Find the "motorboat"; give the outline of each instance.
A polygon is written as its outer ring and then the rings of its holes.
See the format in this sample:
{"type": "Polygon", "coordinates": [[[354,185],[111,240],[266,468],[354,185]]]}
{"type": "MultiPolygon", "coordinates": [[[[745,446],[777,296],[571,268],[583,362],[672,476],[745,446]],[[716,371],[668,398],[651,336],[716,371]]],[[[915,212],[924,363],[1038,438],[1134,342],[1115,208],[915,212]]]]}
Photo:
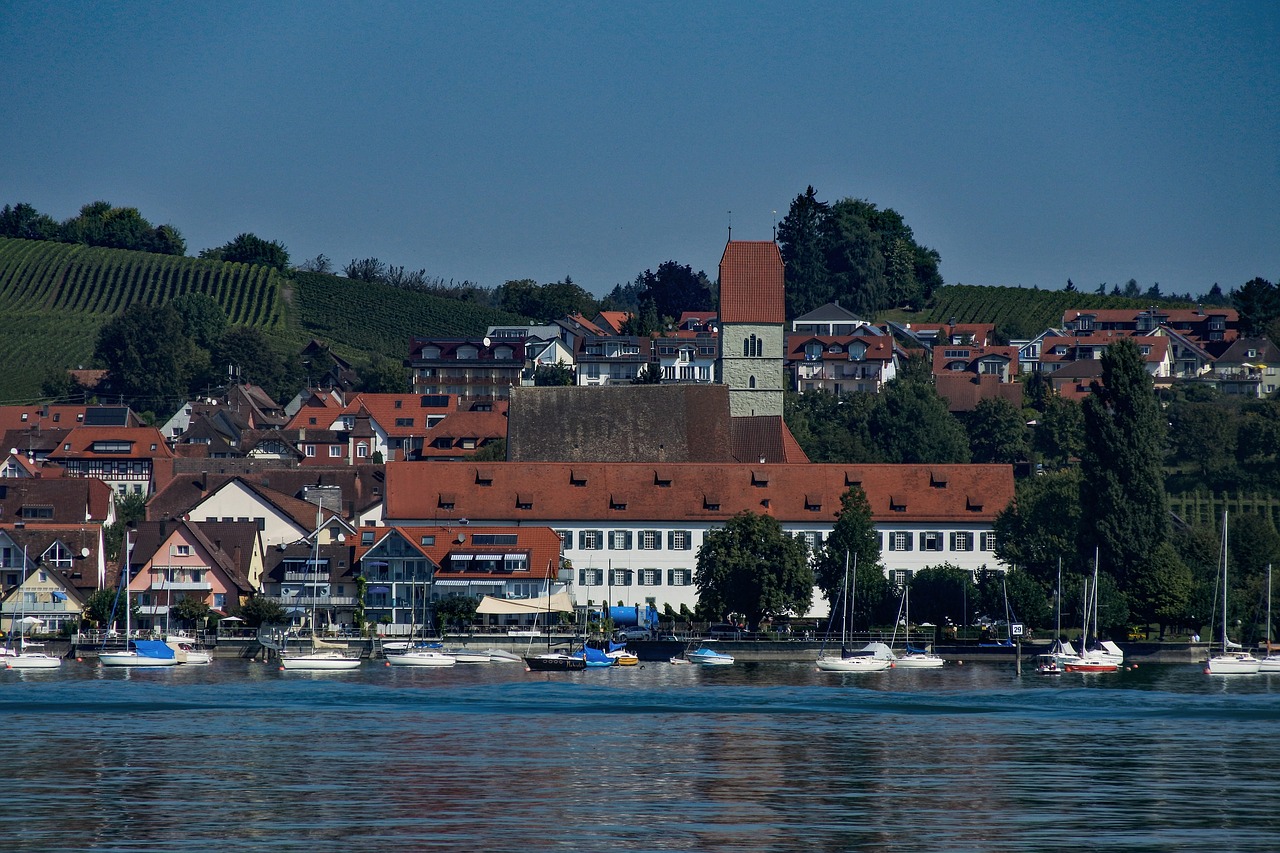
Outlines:
{"type": "Polygon", "coordinates": [[[442,650],[444,654],[454,658],[458,664],[484,664],[491,663],[493,660],[491,652],[487,650],[475,650],[462,647],[458,648],[447,648],[442,650]]]}
{"type": "Polygon", "coordinates": [[[1056,655],[1052,653],[1045,653],[1037,656],[1037,660],[1036,673],[1043,675],[1060,675],[1065,672],[1065,668],[1057,659],[1056,655]]]}
{"type": "Polygon", "coordinates": [[[175,649],[180,664],[193,665],[209,665],[212,661],[212,652],[201,645],[197,639],[188,635],[180,633],[171,633],[166,635],[165,641],[170,647],[175,649]]]}
{"type": "Polygon", "coordinates": [[[1090,652],[1060,664],[1066,672],[1092,673],[1115,672],[1119,670],[1120,665],[1108,657],[1090,652]]]}
{"type": "Polygon", "coordinates": [[[692,663],[704,666],[720,666],[733,665],[736,661],[731,655],[717,651],[708,647],[704,644],[695,650],[686,652],[685,657],[692,663]]]}
{"type": "Polygon", "coordinates": [[[483,653],[488,655],[490,663],[518,663],[524,661],[521,656],[512,652],[495,648],[483,649],[483,653]]]}
{"type": "Polygon", "coordinates": [[[61,658],[44,653],[42,644],[38,643],[23,642],[20,646],[20,651],[16,654],[3,657],[6,669],[54,669],[61,666],[61,658]]]}

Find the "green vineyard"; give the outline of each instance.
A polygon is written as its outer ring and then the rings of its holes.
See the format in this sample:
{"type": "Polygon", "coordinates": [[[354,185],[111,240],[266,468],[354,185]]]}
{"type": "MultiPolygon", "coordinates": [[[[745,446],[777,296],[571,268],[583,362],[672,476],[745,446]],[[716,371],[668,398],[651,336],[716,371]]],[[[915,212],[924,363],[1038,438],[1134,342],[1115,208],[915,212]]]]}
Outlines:
{"type": "Polygon", "coordinates": [[[0,238],[0,361],[6,368],[0,375],[0,404],[26,402],[38,399],[42,380],[48,372],[90,366],[98,331],[106,321],[131,304],[161,305],[188,292],[206,294],[221,306],[230,324],[260,327],[284,349],[300,349],[310,337],[319,338],[345,356],[360,359],[376,352],[398,359],[406,358],[409,341],[414,335],[446,336],[483,334],[489,324],[508,324],[519,320],[504,312],[423,293],[327,275],[303,273],[287,276],[270,267],[61,243],[0,238]]]}
{"type": "Polygon", "coordinates": [[[398,359],[407,358],[410,339],[414,336],[481,336],[488,326],[523,322],[518,317],[495,309],[375,283],[370,283],[324,274],[295,272],[292,283],[292,302],[302,333],[365,354],[376,352],[398,359]]]}
{"type": "Polygon", "coordinates": [[[1029,289],[1025,288],[969,285],[948,285],[937,290],[931,307],[908,318],[911,322],[993,323],[998,327],[1008,327],[1028,336],[1037,334],[1047,328],[1060,326],[1064,312],[1071,309],[1108,309],[1147,308],[1154,304],[1163,307],[1187,307],[1188,303],[1163,300],[1109,296],[1092,293],[1029,289]]]}

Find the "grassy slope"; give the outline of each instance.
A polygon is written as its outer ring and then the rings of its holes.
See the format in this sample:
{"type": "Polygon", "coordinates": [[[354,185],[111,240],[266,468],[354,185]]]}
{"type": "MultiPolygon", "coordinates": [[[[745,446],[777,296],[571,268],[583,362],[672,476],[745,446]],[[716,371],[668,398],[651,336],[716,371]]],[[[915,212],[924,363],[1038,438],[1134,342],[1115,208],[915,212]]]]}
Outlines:
{"type": "Polygon", "coordinates": [[[404,359],[412,335],[480,335],[488,325],[510,323],[517,319],[503,312],[438,297],[333,276],[299,273],[294,280],[261,267],[75,245],[0,238],[0,365],[0,404],[36,400],[46,371],[90,366],[97,332],[106,321],[128,305],[140,302],[157,306],[185,292],[204,292],[217,300],[232,320],[262,327],[283,349],[297,349],[313,336],[324,340],[345,356],[358,358],[374,351],[404,359]]]}

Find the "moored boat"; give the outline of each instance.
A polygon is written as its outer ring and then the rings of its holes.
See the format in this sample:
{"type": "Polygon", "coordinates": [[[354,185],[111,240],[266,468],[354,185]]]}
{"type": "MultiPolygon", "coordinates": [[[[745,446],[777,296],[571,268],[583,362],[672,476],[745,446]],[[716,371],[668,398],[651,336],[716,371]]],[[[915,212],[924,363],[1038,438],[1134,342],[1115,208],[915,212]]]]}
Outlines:
{"type": "Polygon", "coordinates": [[[1227,601],[1228,593],[1227,575],[1228,539],[1228,514],[1224,509],[1221,555],[1222,595],[1222,622],[1221,626],[1222,650],[1219,655],[1211,656],[1207,663],[1206,672],[1213,675],[1251,675],[1260,673],[1261,662],[1250,653],[1239,649],[1238,644],[1233,644],[1228,637],[1227,601]]]}
{"type": "Polygon", "coordinates": [[[736,661],[731,655],[717,651],[708,647],[704,644],[695,650],[686,652],[685,657],[692,663],[704,666],[720,666],[733,665],[736,661]]]}
{"type": "Polygon", "coordinates": [[[437,649],[423,648],[413,648],[400,652],[385,655],[387,662],[393,666],[430,667],[450,667],[456,664],[457,660],[437,649]]]}

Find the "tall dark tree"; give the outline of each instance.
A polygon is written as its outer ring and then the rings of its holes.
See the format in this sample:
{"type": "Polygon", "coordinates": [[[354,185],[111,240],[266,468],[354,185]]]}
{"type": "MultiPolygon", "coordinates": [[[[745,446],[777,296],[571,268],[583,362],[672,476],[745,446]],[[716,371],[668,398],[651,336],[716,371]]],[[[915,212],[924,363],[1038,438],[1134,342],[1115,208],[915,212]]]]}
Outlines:
{"type": "Polygon", "coordinates": [[[784,417],[788,427],[811,461],[829,463],[868,463],[880,461],[877,450],[870,436],[869,419],[877,401],[877,395],[862,393],[840,396],[821,391],[811,391],[800,394],[786,393],[784,400],[784,417]]]}
{"type": "Polygon", "coordinates": [[[83,206],[78,215],[63,222],[60,227],[60,241],[96,246],[179,255],[185,254],[185,242],[177,229],[170,225],[152,226],[135,207],[116,207],[105,201],[98,201],[83,206]]]}
{"type": "Polygon", "coordinates": [[[811,186],[793,200],[787,215],[778,225],[777,240],[785,264],[786,304],[787,316],[795,317],[831,300],[830,282],[826,264],[826,220],[830,211],[829,205],[817,199],[815,189],[811,186]]]}
{"type": "Polygon", "coordinates": [[[910,580],[911,596],[910,602],[912,615],[917,622],[931,622],[937,625],[947,625],[962,626],[977,601],[977,588],[973,581],[973,573],[949,563],[925,568],[915,573],[910,580]]]}
{"type": "Polygon", "coordinates": [[[875,616],[880,615],[887,585],[881,564],[881,552],[872,517],[872,512],[864,491],[860,486],[852,486],[843,494],[833,529],[814,560],[815,581],[834,609],[845,580],[846,564],[852,572],[856,566],[858,603],[862,605],[862,623],[868,622],[875,616]]]}
{"type": "Polygon", "coordinates": [[[1080,403],[1060,396],[1055,392],[1046,397],[1033,437],[1034,448],[1051,466],[1064,467],[1083,452],[1084,431],[1083,411],[1080,403]]]}
{"type": "Polygon", "coordinates": [[[185,332],[181,316],[169,305],[156,308],[136,303],[101,327],[95,347],[95,357],[108,371],[105,381],[104,397],[119,396],[140,411],[151,411],[159,414],[173,412],[186,399],[190,382],[202,365],[197,349],[185,332]]]}
{"type": "Polygon", "coordinates": [[[211,365],[214,372],[223,372],[226,376],[258,385],[274,396],[280,395],[286,372],[283,358],[273,347],[263,332],[258,327],[238,325],[230,328],[224,333],[211,353],[211,365]]]}
{"type": "Polygon", "coordinates": [[[277,241],[267,241],[251,233],[241,233],[224,245],[207,249],[200,252],[199,257],[232,262],[270,266],[282,272],[287,271],[289,267],[289,254],[285,246],[277,241]]]}
{"type": "Polygon", "coordinates": [[[361,391],[372,393],[386,393],[403,394],[408,392],[410,387],[410,372],[400,360],[391,358],[381,353],[374,352],[365,364],[357,367],[361,391]]]}
{"type": "Polygon", "coordinates": [[[741,512],[720,528],[708,532],[698,552],[694,581],[699,593],[699,610],[720,617],[732,612],[745,614],[752,625],[757,625],[762,618],[804,613],[810,608],[814,576],[808,562],[808,548],[802,540],[785,532],[774,517],[741,512]]]}
{"type": "Polygon", "coordinates": [[[1096,547],[1100,550],[1101,564],[1124,588],[1128,572],[1155,551],[1157,545],[1168,538],[1169,523],[1163,466],[1165,424],[1138,346],[1129,338],[1121,338],[1108,347],[1101,360],[1102,380],[1093,384],[1091,395],[1084,402],[1085,441],[1083,457],[1081,552],[1092,553],[1096,547]]]}
{"type": "Polygon", "coordinates": [[[1232,291],[1230,295],[1231,304],[1239,313],[1241,332],[1247,336],[1257,336],[1265,334],[1267,328],[1280,314],[1280,289],[1265,279],[1256,277],[1237,289],[1232,291]]]}

